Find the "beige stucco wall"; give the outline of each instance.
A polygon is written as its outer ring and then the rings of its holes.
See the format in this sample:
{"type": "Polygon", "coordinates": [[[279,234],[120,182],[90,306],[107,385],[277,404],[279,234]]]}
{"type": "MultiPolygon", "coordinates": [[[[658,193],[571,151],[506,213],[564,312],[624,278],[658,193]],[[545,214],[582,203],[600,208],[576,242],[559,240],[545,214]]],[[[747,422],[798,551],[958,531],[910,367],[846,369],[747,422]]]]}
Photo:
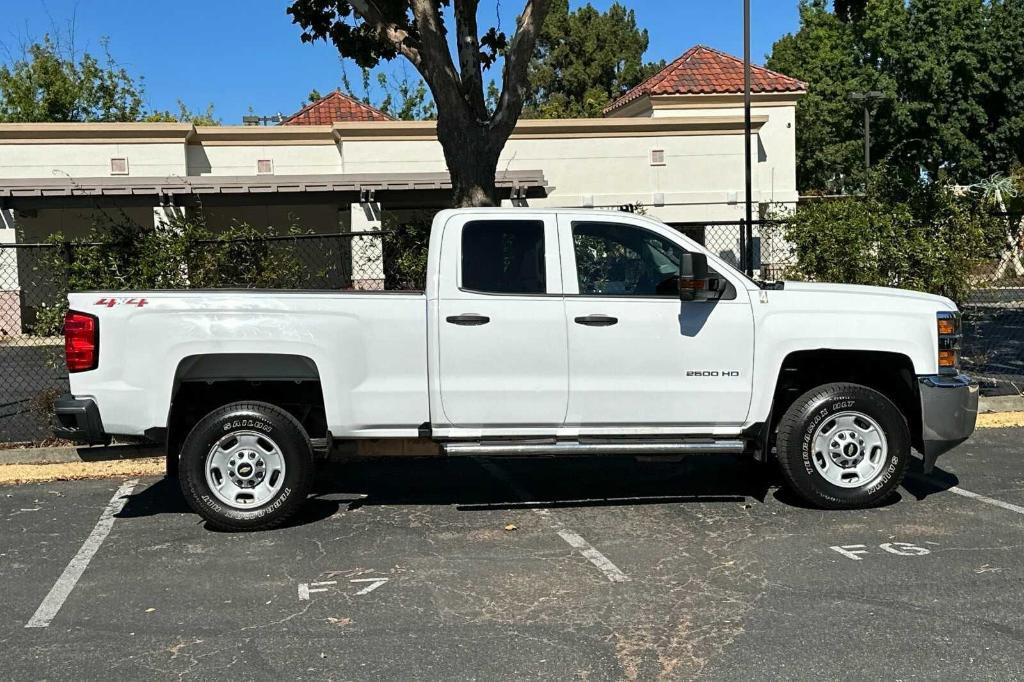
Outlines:
{"type": "Polygon", "coordinates": [[[129,175],[137,177],[162,177],[186,174],[185,145],[180,143],[157,144],[153,143],[100,143],[6,144],[0,137],[0,182],[5,178],[49,178],[57,176],[72,177],[107,177],[111,175],[111,158],[128,158],[129,175]]]}
{"type": "MultiPolygon", "coordinates": [[[[642,203],[650,214],[668,222],[738,220],[743,216],[744,163],[741,107],[736,99],[682,100],[657,101],[618,112],[634,121],[610,120],[522,123],[502,153],[498,170],[541,170],[551,188],[548,198],[528,201],[533,206],[613,206],[642,203]],[[651,150],[664,151],[664,165],[652,165],[651,150]]],[[[445,172],[444,155],[429,123],[396,123],[346,124],[305,128],[193,128],[172,123],[161,127],[145,124],[36,128],[0,125],[0,187],[5,178],[110,177],[110,158],[127,157],[131,178],[189,176],[256,176],[257,160],[271,159],[275,176],[292,175],[445,172]]],[[[787,101],[758,102],[755,107],[754,200],[792,205],[796,200],[794,97],[787,101]]],[[[206,209],[214,228],[234,221],[285,226],[291,213],[317,232],[337,228],[339,208],[344,215],[348,206],[267,207],[253,194],[249,207],[206,209]]],[[[50,231],[81,232],[95,219],[88,210],[64,209],[21,218],[18,224],[34,242],[50,231]]],[[[148,209],[135,209],[141,222],[153,222],[148,209]]]]}
{"type": "MultiPolygon", "coordinates": [[[[755,106],[751,108],[752,116],[765,116],[769,119],[758,131],[752,150],[752,157],[755,161],[754,184],[760,195],[760,201],[791,203],[797,201],[795,141],[795,104],[769,106],[755,106]]],[[[703,115],[743,116],[743,106],[693,109],[653,108],[651,118],[680,117],[703,115]]],[[[742,159],[739,167],[742,174],[742,159]]]]}
{"type": "Polygon", "coordinates": [[[273,160],[274,175],[336,174],[345,172],[343,158],[337,145],[332,144],[282,145],[220,145],[190,144],[187,149],[188,174],[198,176],[209,175],[232,176],[253,176],[257,174],[257,161],[265,159],[273,160]]]}

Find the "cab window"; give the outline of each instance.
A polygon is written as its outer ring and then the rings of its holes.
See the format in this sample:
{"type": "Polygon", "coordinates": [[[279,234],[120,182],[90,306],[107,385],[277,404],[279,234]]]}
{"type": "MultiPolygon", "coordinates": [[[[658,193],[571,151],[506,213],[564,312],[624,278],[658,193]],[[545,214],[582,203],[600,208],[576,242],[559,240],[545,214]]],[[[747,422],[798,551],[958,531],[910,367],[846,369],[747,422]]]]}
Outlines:
{"type": "Polygon", "coordinates": [[[605,222],[575,222],[573,226],[573,238],[580,295],[601,295],[659,297],[678,297],[678,282],[679,266],[683,250],[680,246],[654,233],[634,226],[605,222]]]}
{"type": "Polygon", "coordinates": [[[546,294],[544,223],[539,221],[481,220],[468,222],[462,229],[461,285],[463,289],[496,294],[546,294]]]}

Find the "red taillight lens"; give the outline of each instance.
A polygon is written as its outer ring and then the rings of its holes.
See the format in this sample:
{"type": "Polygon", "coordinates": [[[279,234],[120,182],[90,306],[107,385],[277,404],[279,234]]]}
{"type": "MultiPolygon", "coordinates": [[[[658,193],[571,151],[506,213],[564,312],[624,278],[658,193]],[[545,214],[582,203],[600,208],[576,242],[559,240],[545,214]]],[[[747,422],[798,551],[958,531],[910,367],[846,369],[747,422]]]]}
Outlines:
{"type": "Polygon", "coordinates": [[[94,316],[75,311],[69,311],[65,317],[64,329],[65,339],[65,357],[68,371],[72,373],[96,369],[98,362],[98,320],[94,316]]]}

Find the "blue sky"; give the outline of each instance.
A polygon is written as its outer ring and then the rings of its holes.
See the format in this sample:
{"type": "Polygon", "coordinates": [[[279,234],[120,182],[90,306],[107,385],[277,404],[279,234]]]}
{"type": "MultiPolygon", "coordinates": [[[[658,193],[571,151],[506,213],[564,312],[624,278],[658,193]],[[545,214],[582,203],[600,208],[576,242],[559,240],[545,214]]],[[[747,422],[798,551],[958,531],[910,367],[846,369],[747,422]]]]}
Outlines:
{"type": "MultiPolygon", "coordinates": [[[[100,52],[100,38],[109,36],[111,53],[134,74],[144,76],[148,108],[175,109],[179,97],[196,110],[213,102],[216,114],[225,123],[238,123],[251,106],[259,114],[290,113],[297,109],[312,88],[325,92],[339,86],[342,66],[334,47],[321,43],[313,45],[299,43],[299,30],[285,13],[289,0],[175,0],[171,3],[146,0],[0,0],[0,60],[7,61],[28,40],[38,38],[57,27],[62,33],[74,24],[76,49],[100,52]]],[[[742,0],[622,0],[636,11],[639,24],[650,32],[649,59],[672,59],[695,43],[703,43],[742,56],[742,0]]],[[[752,53],[755,62],[761,62],[777,38],[798,28],[798,0],[752,0],[752,53]]],[[[503,28],[510,30],[523,0],[481,1],[480,26],[500,12],[503,28]]],[[[592,0],[594,6],[605,10],[612,0],[592,0]]],[[[357,70],[349,63],[349,76],[357,81],[357,70]]],[[[574,7],[585,3],[572,1],[574,7]]]]}

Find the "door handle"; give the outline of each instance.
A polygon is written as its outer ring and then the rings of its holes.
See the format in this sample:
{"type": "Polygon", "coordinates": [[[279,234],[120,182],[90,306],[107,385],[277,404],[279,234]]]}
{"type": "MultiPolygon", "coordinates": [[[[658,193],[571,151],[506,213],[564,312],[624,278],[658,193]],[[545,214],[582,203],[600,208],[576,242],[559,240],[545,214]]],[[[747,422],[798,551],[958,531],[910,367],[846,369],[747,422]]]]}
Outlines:
{"type": "Polygon", "coordinates": [[[463,326],[480,326],[489,323],[490,318],[486,316],[475,314],[461,314],[463,315],[450,316],[446,318],[447,323],[463,326]]]}
{"type": "Polygon", "coordinates": [[[588,316],[575,317],[575,323],[587,326],[602,327],[611,326],[619,323],[617,318],[605,315],[588,315],[588,316]]]}

